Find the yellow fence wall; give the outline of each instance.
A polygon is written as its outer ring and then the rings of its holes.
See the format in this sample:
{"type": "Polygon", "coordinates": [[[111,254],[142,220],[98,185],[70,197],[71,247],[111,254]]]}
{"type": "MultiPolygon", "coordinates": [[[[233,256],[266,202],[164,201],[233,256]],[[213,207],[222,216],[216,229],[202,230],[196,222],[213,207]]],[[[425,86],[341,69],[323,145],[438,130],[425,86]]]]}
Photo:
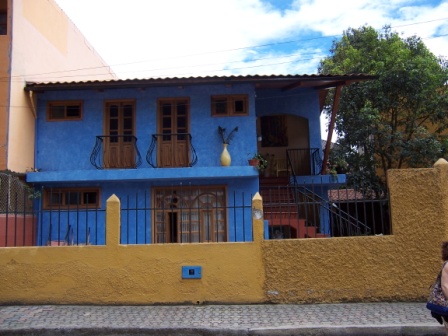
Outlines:
{"type": "Polygon", "coordinates": [[[117,197],[111,196],[107,203],[107,238],[105,246],[34,247],[0,248],[0,304],[18,303],[23,304],[143,304],[166,303],[256,303],[272,302],[283,303],[361,301],[410,301],[424,300],[440,264],[440,243],[448,237],[448,163],[442,159],[429,169],[394,170],[389,172],[389,182],[393,235],[385,236],[263,241],[262,201],[259,195],[255,196],[253,204],[254,242],[246,243],[178,244],[152,245],[119,245],[120,204],[117,197]],[[181,279],[181,266],[202,266],[202,279],[181,279]]]}

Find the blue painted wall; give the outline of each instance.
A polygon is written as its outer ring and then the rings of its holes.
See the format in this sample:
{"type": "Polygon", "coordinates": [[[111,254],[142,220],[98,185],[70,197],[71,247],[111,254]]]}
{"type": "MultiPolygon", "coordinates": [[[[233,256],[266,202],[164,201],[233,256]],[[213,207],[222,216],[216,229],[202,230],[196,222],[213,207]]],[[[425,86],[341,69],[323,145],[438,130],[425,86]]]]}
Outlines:
{"type": "MultiPolygon", "coordinates": [[[[258,172],[247,164],[248,154],[257,152],[256,116],[286,114],[300,116],[309,120],[311,147],[320,147],[320,130],[318,93],[313,90],[296,90],[285,92],[271,90],[257,91],[251,84],[235,84],[230,87],[222,85],[203,85],[179,87],[140,88],[95,90],[49,91],[38,93],[36,133],[36,158],[35,167],[41,171],[27,174],[27,180],[37,187],[99,187],[101,191],[101,209],[105,209],[105,201],[115,193],[121,200],[142,206],[146,204],[151,205],[151,188],[155,186],[217,185],[226,186],[229,205],[250,205],[252,196],[258,191],[258,172]],[[144,160],[150,144],[152,134],[157,133],[157,102],[159,98],[188,98],[190,102],[190,131],[198,159],[197,164],[191,168],[153,168],[144,160]],[[137,145],[142,157],[142,165],[136,169],[115,169],[97,170],[89,161],[98,135],[103,135],[104,103],[109,100],[135,100],[137,145]],[[211,95],[249,94],[249,115],[241,117],[211,117],[211,95]],[[47,102],[54,101],[80,100],[84,103],[82,121],[46,121],[47,102]],[[239,129],[228,148],[232,158],[231,167],[221,167],[220,158],[223,147],[218,132],[218,126],[231,130],[238,125],[239,129]]],[[[246,241],[252,239],[250,207],[239,214],[228,213],[229,240],[246,241]]],[[[87,234],[88,227],[84,216],[78,223],[67,215],[57,227],[52,226],[50,236],[48,224],[39,231],[43,245],[48,236],[59,238],[61,231],[67,231],[65,222],[70,222],[76,233],[77,241],[82,243],[87,234]]],[[[151,236],[151,226],[143,221],[136,225],[123,229],[122,236],[127,243],[147,243],[151,236]]],[[[104,223],[93,230],[99,235],[98,244],[104,243],[104,223]]]]}
{"type": "MultiPolygon", "coordinates": [[[[232,159],[232,165],[239,166],[247,164],[247,153],[256,151],[256,140],[254,91],[252,86],[246,85],[234,86],[230,88],[209,85],[186,87],[182,89],[172,88],[108,90],[101,92],[91,90],[61,91],[45,92],[38,95],[38,113],[36,135],[36,158],[35,167],[43,171],[78,170],[90,170],[95,169],[90,162],[90,155],[94,147],[96,140],[95,136],[104,134],[103,127],[104,102],[108,100],[134,99],[136,103],[136,129],[137,145],[141,154],[145,156],[151,142],[151,135],[157,133],[156,119],[157,115],[157,99],[164,98],[186,97],[190,99],[190,132],[192,136],[192,142],[196,150],[199,159],[196,166],[201,167],[212,167],[220,165],[220,157],[222,146],[217,131],[219,125],[230,130],[237,126],[241,129],[235,136],[229,148],[232,159]],[[218,94],[240,94],[246,92],[249,96],[249,116],[243,117],[211,117],[211,95],[218,94]],[[79,121],[57,121],[47,122],[45,113],[47,102],[53,100],[83,100],[83,119],[79,121]]],[[[150,168],[149,164],[144,159],[140,168],[150,168]]]]}

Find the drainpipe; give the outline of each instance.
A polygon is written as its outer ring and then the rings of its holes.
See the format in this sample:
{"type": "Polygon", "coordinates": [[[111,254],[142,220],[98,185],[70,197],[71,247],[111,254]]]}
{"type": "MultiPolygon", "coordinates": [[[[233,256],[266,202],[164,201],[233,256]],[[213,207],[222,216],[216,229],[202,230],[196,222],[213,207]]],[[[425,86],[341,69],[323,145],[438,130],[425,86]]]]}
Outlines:
{"type": "Polygon", "coordinates": [[[29,98],[32,112],[35,119],[37,118],[36,106],[35,105],[34,100],[33,91],[29,91],[29,98]]]}
{"type": "Polygon", "coordinates": [[[327,162],[328,162],[333,131],[334,129],[336,114],[338,109],[341,91],[342,89],[342,85],[340,85],[336,87],[336,88],[333,100],[333,103],[331,116],[328,133],[327,138],[326,146],[325,146],[323,162],[321,170],[321,175],[326,175],[327,162]]]}

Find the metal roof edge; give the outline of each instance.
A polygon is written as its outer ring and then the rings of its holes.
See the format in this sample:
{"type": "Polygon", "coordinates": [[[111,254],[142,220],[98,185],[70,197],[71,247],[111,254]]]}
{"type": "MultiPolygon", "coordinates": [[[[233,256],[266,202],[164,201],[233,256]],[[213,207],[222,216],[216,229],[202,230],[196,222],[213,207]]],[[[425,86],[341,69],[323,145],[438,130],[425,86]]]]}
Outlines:
{"type": "Polygon", "coordinates": [[[25,86],[25,91],[39,91],[47,89],[58,90],[117,88],[123,88],[151,86],[188,85],[231,83],[252,83],[299,80],[308,82],[313,81],[320,81],[324,80],[335,81],[359,81],[372,80],[377,78],[377,76],[365,74],[348,74],[342,75],[320,74],[314,74],[308,75],[257,75],[235,76],[216,76],[194,77],[170,77],[164,78],[122,79],[95,80],[62,82],[27,82],[25,86]]]}

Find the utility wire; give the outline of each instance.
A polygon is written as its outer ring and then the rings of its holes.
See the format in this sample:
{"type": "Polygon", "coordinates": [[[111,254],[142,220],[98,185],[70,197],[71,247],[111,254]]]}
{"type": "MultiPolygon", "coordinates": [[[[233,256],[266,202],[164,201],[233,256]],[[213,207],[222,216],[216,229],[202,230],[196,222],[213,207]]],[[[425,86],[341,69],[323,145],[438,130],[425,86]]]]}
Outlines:
{"type": "MultiPolygon", "coordinates": [[[[32,74],[28,74],[27,77],[31,77],[46,76],[54,74],[61,74],[61,76],[49,76],[52,78],[63,78],[93,76],[98,76],[102,75],[107,76],[112,73],[96,74],[83,74],[63,75],[67,73],[90,70],[98,70],[100,69],[117,67],[141,63],[154,62],[164,60],[184,59],[190,57],[194,57],[222,53],[238,51],[249,49],[249,50],[283,45],[324,39],[341,37],[344,34],[339,34],[337,35],[323,36],[317,37],[265,44],[213,51],[191,54],[167,57],[162,59],[161,58],[155,59],[109,65],[94,67],[90,67],[41,73],[32,74]]],[[[187,65],[178,67],[174,67],[133,71],[131,72],[148,72],[164,70],[171,70],[176,68],[195,67],[204,66],[204,64],[199,64],[195,65],[187,65]]],[[[403,27],[430,23],[444,20],[448,20],[448,18],[441,18],[432,20],[399,25],[390,28],[399,28],[403,27]]],[[[216,65],[243,62],[252,62],[262,60],[263,58],[259,59],[244,61],[234,61],[222,63],[208,64],[209,65],[216,65]]],[[[24,75],[15,75],[10,77],[4,77],[6,80],[18,78],[18,79],[22,79],[24,75]]],[[[216,72],[245,69],[244,68],[224,69],[216,70],[216,72]]],[[[448,36],[445,34],[421,39],[424,40],[448,36]]],[[[278,58],[292,57],[297,54],[279,56],[278,58]]],[[[247,66],[248,69],[263,66],[262,64],[257,66],[247,66]]],[[[285,64],[289,62],[281,62],[273,65],[285,64]]],[[[302,59],[305,61],[312,59],[302,59]]],[[[271,64],[268,64],[264,66],[270,66],[271,64]]],[[[2,77],[0,77],[0,81],[2,81],[2,77]]],[[[211,72],[215,72],[212,69],[211,72]]],[[[323,57],[319,55],[318,57],[323,57]]]]}

